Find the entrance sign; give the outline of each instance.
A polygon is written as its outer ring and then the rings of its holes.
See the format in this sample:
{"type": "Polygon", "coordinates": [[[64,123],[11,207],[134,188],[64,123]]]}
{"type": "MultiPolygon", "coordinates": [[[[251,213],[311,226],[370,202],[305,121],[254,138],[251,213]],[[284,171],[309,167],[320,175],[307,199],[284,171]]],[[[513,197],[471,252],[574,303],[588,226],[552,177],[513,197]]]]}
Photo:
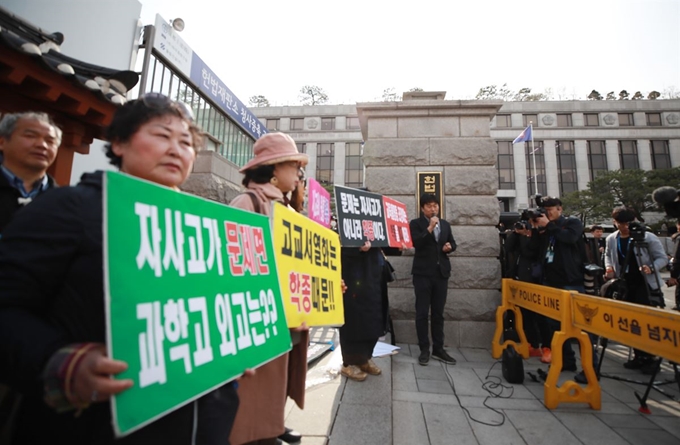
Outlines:
{"type": "Polygon", "coordinates": [[[134,387],[112,398],[114,429],[117,436],[126,435],[237,377],[246,369],[258,367],[290,350],[291,340],[284,315],[269,219],[261,215],[248,212],[182,193],[116,172],[106,172],[104,184],[104,245],[105,295],[108,355],[126,362],[130,368],[115,377],[134,380],[134,387]]]}
{"type": "Polygon", "coordinates": [[[444,208],[442,172],[417,172],[417,194],[416,198],[418,205],[418,213],[421,209],[420,198],[424,193],[434,194],[439,205],[440,211],[439,213],[440,217],[445,214],[444,208]]]}
{"type": "Polygon", "coordinates": [[[362,247],[366,241],[370,241],[372,247],[412,247],[410,236],[409,222],[407,216],[406,207],[403,203],[381,195],[351,188],[335,185],[334,189],[340,239],[343,247],[362,247]]]}
{"type": "Polygon", "coordinates": [[[344,311],[341,284],[340,241],[337,233],[320,225],[283,205],[277,203],[274,207],[272,223],[277,266],[287,322],[290,328],[298,327],[304,322],[309,326],[340,326],[344,324],[344,311]]]}

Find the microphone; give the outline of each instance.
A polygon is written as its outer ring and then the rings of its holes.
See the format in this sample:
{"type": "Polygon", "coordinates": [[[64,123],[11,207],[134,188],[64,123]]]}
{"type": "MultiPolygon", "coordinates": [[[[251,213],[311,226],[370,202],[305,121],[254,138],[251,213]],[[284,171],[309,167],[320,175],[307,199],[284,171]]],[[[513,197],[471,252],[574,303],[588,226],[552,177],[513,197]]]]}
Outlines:
{"type": "Polygon", "coordinates": [[[673,187],[665,186],[655,189],[652,195],[653,199],[658,205],[663,207],[668,217],[675,218],[680,218],[680,201],[678,201],[678,197],[680,197],[680,192],[673,187]]]}

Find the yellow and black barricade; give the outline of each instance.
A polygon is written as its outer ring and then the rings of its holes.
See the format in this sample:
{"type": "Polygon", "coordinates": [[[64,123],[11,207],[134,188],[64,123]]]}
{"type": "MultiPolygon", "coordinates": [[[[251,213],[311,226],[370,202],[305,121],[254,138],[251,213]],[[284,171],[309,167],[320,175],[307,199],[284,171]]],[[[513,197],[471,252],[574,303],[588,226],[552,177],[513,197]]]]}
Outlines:
{"type": "Polygon", "coordinates": [[[614,341],[664,358],[675,363],[680,362],[680,314],[656,308],[592,296],[564,290],[507,279],[503,279],[502,290],[502,303],[496,311],[496,326],[492,346],[492,356],[499,359],[504,348],[511,344],[525,358],[529,358],[529,346],[523,331],[523,320],[518,307],[522,307],[561,322],[561,329],[555,333],[551,344],[552,362],[544,387],[544,404],[550,409],[555,409],[560,402],[584,402],[594,409],[601,409],[601,389],[593,366],[592,353],[581,354],[583,369],[589,383],[584,387],[571,380],[567,381],[559,388],[557,384],[563,361],[562,346],[567,339],[576,338],[579,342],[581,351],[588,351],[592,347],[588,336],[582,329],[614,341]],[[520,340],[519,344],[509,339],[501,343],[504,313],[509,310],[513,312],[520,340]]]}

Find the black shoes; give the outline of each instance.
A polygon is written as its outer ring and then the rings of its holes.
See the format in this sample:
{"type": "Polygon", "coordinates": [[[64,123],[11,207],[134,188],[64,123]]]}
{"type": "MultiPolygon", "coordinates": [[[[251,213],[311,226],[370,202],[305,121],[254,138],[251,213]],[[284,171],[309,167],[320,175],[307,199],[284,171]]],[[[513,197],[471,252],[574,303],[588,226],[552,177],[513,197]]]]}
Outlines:
{"type": "Polygon", "coordinates": [[[456,364],[456,360],[452,357],[443,349],[439,350],[434,350],[432,354],[433,358],[445,363],[454,365],[456,364]]]}
{"type": "MultiPolygon", "coordinates": [[[[581,384],[587,384],[588,382],[583,370],[574,376],[574,381],[581,384]]],[[[600,380],[600,376],[597,376],[597,380],[599,381],[600,380]]]]}
{"type": "Polygon", "coordinates": [[[628,361],[623,364],[623,367],[627,369],[641,369],[651,361],[649,358],[644,358],[637,356],[631,360],[628,361]]]}
{"type": "Polygon", "coordinates": [[[285,430],[284,434],[280,435],[278,439],[289,444],[297,443],[301,441],[302,435],[298,432],[292,429],[285,427],[285,430]]]}
{"type": "Polygon", "coordinates": [[[429,363],[430,355],[429,350],[421,350],[421,352],[418,358],[418,361],[420,365],[425,366],[429,363]]]}

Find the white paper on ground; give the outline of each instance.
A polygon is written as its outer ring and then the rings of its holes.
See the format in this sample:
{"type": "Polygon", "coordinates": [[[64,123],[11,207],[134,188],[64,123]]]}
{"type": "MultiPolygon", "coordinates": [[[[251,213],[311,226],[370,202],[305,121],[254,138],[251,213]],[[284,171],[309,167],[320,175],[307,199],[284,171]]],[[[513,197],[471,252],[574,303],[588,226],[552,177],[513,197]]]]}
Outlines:
{"type": "Polygon", "coordinates": [[[379,341],[376,345],[373,351],[373,357],[381,357],[398,353],[400,347],[391,345],[383,342],[379,341]]]}

